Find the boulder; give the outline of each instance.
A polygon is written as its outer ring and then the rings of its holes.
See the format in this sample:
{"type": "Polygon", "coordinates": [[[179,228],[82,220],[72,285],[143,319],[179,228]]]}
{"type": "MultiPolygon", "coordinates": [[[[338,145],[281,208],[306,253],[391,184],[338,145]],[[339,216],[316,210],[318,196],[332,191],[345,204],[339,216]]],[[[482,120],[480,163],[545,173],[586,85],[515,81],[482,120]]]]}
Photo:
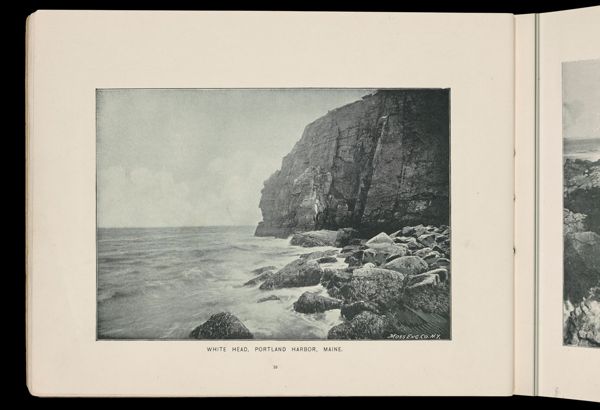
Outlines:
{"type": "Polygon", "coordinates": [[[449,238],[445,235],[436,233],[435,236],[435,242],[438,244],[446,244],[449,240],[449,238]]]}
{"type": "Polygon", "coordinates": [[[403,236],[413,236],[415,233],[415,228],[410,226],[408,226],[402,228],[401,232],[403,236]]]}
{"type": "Polygon", "coordinates": [[[408,249],[412,251],[416,251],[420,249],[424,248],[424,245],[420,243],[414,238],[409,238],[409,240],[408,241],[404,243],[408,248],[408,249]]]}
{"type": "Polygon", "coordinates": [[[417,256],[405,256],[393,260],[387,263],[383,266],[384,268],[396,271],[406,275],[416,275],[425,272],[428,268],[428,264],[421,258],[417,256]]]}
{"type": "Polygon", "coordinates": [[[276,272],[272,270],[268,270],[270,271],[264,271],[259,275],[252,279],[246,282],[243,286],[254,286],[259,284],[263,282],[273,275],[276,272]]]}
{"type": "Polygon", "coordinates": [[[255,275],[259,275],[267,271],[272,271],[277,269],[277,267],[275,266],[265,266],[252,270],[251,273],[255,275]]]}
{"type": "Polygon", "coordinates": [[[440,281],[440,277],[436,274],[428,273],[422,273],[424,274],[414,275],[409,277],[408,289],[411,289],[422,286],[435,286],[439,285],[440,281]]]}
{"type": "Polygon", "coordinates": [[[364,268],[375,268],[376,266],[375,264],[371,263],[366,263],[361,267],[364,268]]]}
{"type": "Polygon", "coordinates": [[[421,225],[416,226],[414,227],[414,231],[412,235],[413,236],[418,238],[419,237],[422,235],[423,235],[428,232],[428,231],[427,227],[426,227],[421,224],[421,225]]]}
{"type": "Polygon", "coordinates": [[[326,285],[334,276],[336,273],[337,275],[338,270],[337,268],[327,267],[322,267],[323,271],[320,282],[322,285],[326,285]]]}
{"type": "Polygon", "coordinates": [[[382,232],[368,240],[368,241],[364,244],[370,248],[375,249],[382,247],[385,247],[394,244],[394,240],[384,232],[382,232]]]}
{"type": "Polygon", "coordinates": [[[334,256],[338,254],[338,251],[335,249],[330,249],[332,250],[318,251],[312,252],[300,255],[301,260],[302,259],[310,260],[321,259],[319,258],[334,256]]]}
{"type": "Polygon", "coordinates": [[[370,267],[365,267],[354,270],[349,281],[341,286],[339,294],[348,303],[360,301],[368,301],[376,303],[382,306],[399,303],[401,300],[405,277],[404,274],[392,270],[370,267]]]}
{"type": "Polygon", "coordinates": [[[350,255],[350,256],[346,257],[344,261],[347,263],[349,267],[354,267],[361,266],[363,262],[363,258],[364,252],[363,250],[358,250],[350,255]]]}
{"type": "Polygon", "coordinates": [[[447,282],[437,286],[422,286],[406,289],[403,298],[404,303],[408,308],[427,313],[436,314],[445,318],[449,318],[450,306],[450,290],[447,282]]]}
{"type": "Polygon", "coordinates": [[[427,247],[431,247],[436,244],[436,238],[435,234],[431,233],[425,233],[427,234],[423,234],[418,237],[418,241],[422,244],[427,247]]]}
{"type": "Polygon", "coordinates": [[[394,256],[400,257],[406,255],[409,251],[407,245],[393,244],[391,245],[387,245],[375,248],[365,249],[362,260],[363,263],[373,263],[377,265],[384,264],[389,257],[394,256]]]}
{"type": "Polygon", "coordinates": [[[446,258],[438,258],[438,259],[431,263],[430,266],[433,268],[437,268],[441,267],[449,269],[450,267],[450,260],[446,258]]]}
{"type": "Polygon", "coordinates": [[[261,298],[256,302],[258,303],[262,303],[268,301],[277,301],[281,299],[278,296],[274,295],[270,295],[270,296],[262,298],[261,298]]]}
{"type": "Polygon", "coordinates": [[[432,248],[426,247],[421,249],[420,249],[415,252],[414,255],[419,257],[422,258],[423,258],[429,254],[432,250],[432,248]]]}
{"type": "Polygon", "coordinates": [[[424,273],[424,275],[429,274],[433,274],[438,276],[440,282],[444,282],[448,280],[449,278],[449,273],[447,269],[445,268],[435,268],[437,269],[430,270],[424,273]]]}
{"type": "Polygon", "coordinates": [[[337,235],[337,231],[323,230],[315,231],[302,232],[294,234],[290,242],[291,245],[306,247],[331,246],[335,246],[336,242],[337,235]]]}
{"type": "Polygon", "coordinates": [[[335,326],[329,330],[327,338],[334,340],[349,340],[366,339],[370,340],[383,339],[386,337],[386,327],[384,317],[367,311],[363,311],[354,317],[351,321],[335,326]]]}
{"type": "Polygon", "coordinates": [[[322,296],[314,292],[305,292],[300,297],[293,305],[294,310],[300,313],[312,313],[323,312],[328,310],[340,308],[342,304],[341,300],[328,297],[322,296]]]}
{"type": "Polygon", "coordinates": [[[253,335],[237,317],[227,312],[222,312],[213,315],[204,323],[193,330],[190,334],[190,338],[199,339],[253,339],[253,335]]]}
{"type": "Polygon", "coordinates": [[[358,245],[348,245],[344,247],[339,251],[339,256],[342,257],[346,257],[354,253],[355,252],[360,250],[358,245]]]}
{"type": "Polygon", "coordinates": [[[330,263],[335,263],[337,262],[337,258],[332,256],[325,256],[327,257],[323,257],[316,260],[319,264],[330,263]]]}
{"type": "Polygon", "coordinates": [[[335,244],[336,247],[343,247],[350,244],[350,241],[358,237],[358,231],[353,228],[342,228],[337,231],[336,239],[335,244]]]}
{"type": "Polygon", "coordinates": [[[315,260],[297,259],[288,264],[278,271],[274,273],[261,284],[260,289],[273,289],[291,287],[296,287],[311,286],[319,284],[323,271],[323,270],[315,260]]]}
{"type": "Polygon", "coordinates": [[[329,295],[335,298],[341,298],[341,288],[347,284],[351,279],[353,277],[353,273],[342,269],[338,269],[333,272],[327,281],[322,283],[326,288],[329,295]]]}
{"type": "Polygon", "coordinates": [[[435,251],[431,251],[431,252],[426,255],[426,256],[422,258],[428,265],[431,265],[437,262],[441,257],[440,253],[435,251]]]}
{"type": "Polygon", "coordinates": [[[348,320],[352,320],[356,316],[361,313],[365,311],[371,312],[377,314],[381,314],[376,304],[366,301],[358,301],[347,304],[344,304],[341,308],[341,314],[344,318],[348,320]]]}

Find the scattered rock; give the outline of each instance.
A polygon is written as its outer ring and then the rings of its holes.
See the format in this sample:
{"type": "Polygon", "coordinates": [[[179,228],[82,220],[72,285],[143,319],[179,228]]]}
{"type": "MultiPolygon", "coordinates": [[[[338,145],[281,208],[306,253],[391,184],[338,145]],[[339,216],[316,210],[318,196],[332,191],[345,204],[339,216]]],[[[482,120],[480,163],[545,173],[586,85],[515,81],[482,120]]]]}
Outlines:
{"type": "Polygon", "coordinates": [[[387,263],[382,267],[392,270],[408,275],[416,275],[425,272],[428,268],[428,264],[419,257],[417,256],[405,256],[393,260],[387,263]]]}
{"type": "Polygon", "coordinates": [[[274,295],[270,295],[270,296],[262,298],[257,301],[257,303],[262,303],[268,301],[277,301],[281,299],[278,296],[274,295]]]}
{"type": "Polygon", "coordinates": [[[227,312],[222,312],[213,315],[204,323],[193,330],[190,334],[190,338],[199,339],[253,339],[253,335],[237,317],[227,312]]]}
{"type": "Polygon", "coordinates": [[[328,310],[340,308],[342,304],[341,300],[323,296],[313,292],[305,292],[300,297],[293,305],[295,311],[302,313],[310,313],[323,312],[328,310]]]}
{"type": "Polygon", "coordinates": [[[261,284],[260,289],[272,289],[290,287],[312,286],[319,283],[323,272],[323,270],[315,260],[298,259],[293,261],[278,271],[274,273],[261,284]]]}

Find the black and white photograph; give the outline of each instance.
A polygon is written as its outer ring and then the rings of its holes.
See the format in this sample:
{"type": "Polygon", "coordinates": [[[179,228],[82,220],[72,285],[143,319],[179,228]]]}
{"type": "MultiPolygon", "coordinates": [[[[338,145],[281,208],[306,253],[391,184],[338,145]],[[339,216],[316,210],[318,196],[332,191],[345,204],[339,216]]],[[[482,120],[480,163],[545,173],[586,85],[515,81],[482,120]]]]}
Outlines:
{"type": "MultiPolygon", "coordinates": [[[[342,340],[434,341],[451,339],[450,104],[450,88],[359,89],[351,88],[210,89],[131,89],[96,89],[96,150],[97,340],[187,340],[191,339],[342,340]]],[[[598,200],[598,161],[585,177],[597,184],[590,203],[598,200]]],[[[598,230],[598,207],[585,220],[598,230]]],[[[588,209],[572,208],[574,216],[588,209]]],[[[575,235],[597,235],[590,232],[575,235]]]]}
{"type": "Polygon", "coordinates": [[[562,64],[563,118],[564,218],[564,235],[563,340],[565,345],[592,347],[600,348],[600,59],[568,62],[562,64]]]}

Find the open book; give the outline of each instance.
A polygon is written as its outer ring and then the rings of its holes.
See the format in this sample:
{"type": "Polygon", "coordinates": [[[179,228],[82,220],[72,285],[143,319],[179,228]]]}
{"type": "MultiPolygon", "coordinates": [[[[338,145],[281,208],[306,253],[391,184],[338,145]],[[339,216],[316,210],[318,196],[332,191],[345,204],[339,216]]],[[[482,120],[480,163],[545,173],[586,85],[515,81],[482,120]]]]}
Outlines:
{"type": "Polygon", "coordinates": [[[31,393],[42,396],[467,395],[538,395],[600,401],[600,31],[600,7],[536,15],[474,14],[228,12],[38,12],[29,17],[27,31],[27,374],[31,393]]]}

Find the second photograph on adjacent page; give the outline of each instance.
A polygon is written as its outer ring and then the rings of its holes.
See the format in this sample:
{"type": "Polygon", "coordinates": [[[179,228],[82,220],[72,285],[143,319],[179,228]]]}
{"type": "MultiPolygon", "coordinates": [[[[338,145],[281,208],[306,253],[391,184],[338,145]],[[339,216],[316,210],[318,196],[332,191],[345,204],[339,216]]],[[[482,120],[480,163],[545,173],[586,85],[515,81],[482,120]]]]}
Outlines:
{"type": "Polygon", "coordinates": [[[98,340],[148,339],[385,340],[392,342],[451,340],[450,103],[450,88],[365,89],[346,88],[216,89],[97,89],[96,93],[97,201],[96,335],[98,340]]]}
{"type": "Polygon", "coordinates": [[[566,62],[562,64],[563,128],[564,232],[563,339],[565,345],[592,347],[600,348],[600,59],[566,62]]]}

